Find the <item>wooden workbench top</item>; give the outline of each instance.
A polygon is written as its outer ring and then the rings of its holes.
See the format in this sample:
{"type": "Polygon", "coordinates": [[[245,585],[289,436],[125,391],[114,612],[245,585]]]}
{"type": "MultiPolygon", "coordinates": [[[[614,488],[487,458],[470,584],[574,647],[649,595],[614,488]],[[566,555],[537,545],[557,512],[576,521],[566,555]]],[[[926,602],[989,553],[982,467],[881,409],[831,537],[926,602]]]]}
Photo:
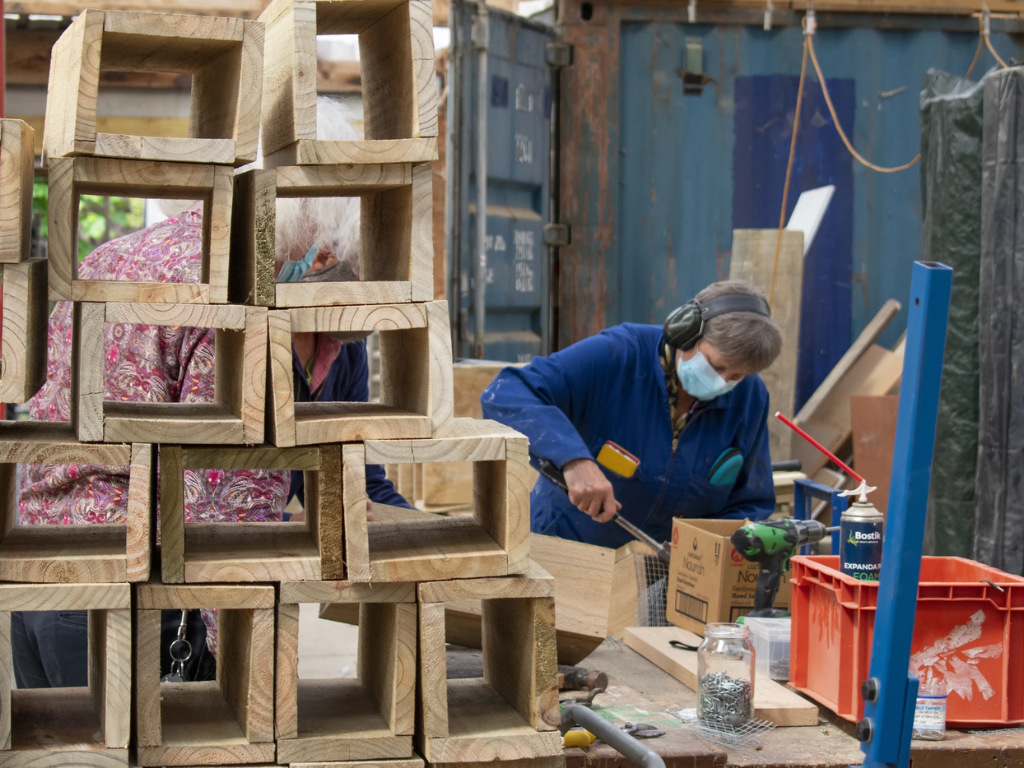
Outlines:
{"type": "MultiPolygon", "coordinates": [[[[666,758],[667,768],[841,768],[862,763],[863,757],[859,744],[852,736],[853,726],[822,707],[818,726],[778,728],[764,736],[759,749],[727,749],[697,739],[684,727],[648,743],[666,758]]],[[[635,696],[665,710],[697,706],[695,693],[625,645],[612,639],[607,640],[578,665],[588,669],[605,671],[609,676],[613,697],[597,696],[597,711],[608,708],[617,721],[632,704],[635,696]]],[[[984,734],[952,731],[940,742],[914,741],[911,768],[1024,768],[1024,728],[992,730],[984,734]]],[[[567,768],[631,768],[631,764],[604,744],[595,744],[588,749],[566,749],[567,768]]],[[[481,675],[480,650],[450,648],[448,654],[448,677],[472,677],[481,675]]],[[[673,718],[662,712],[636,712],[636,718],[667,728],[673,718]]]]}
{"type": "MultiPolygon", "coordinates": [[[[853,725],[839,719],[822,707],[818,726],[779,728],[765,735],[760,749],[728,750],[707,743],[708,752],[727,752],[726,767],[802,768],[841,768],[862,763],[863,757],[859,744],[852,736],[853,725]]],[[[911,768],[1024,768],[1024,729],[1001,729],[982,734],[951,731],[943,742],[914,741],[911,768]]],[[[695,693],[623,644],[609,639],[579,664],[586,669],[607,671],[612,684],[620,683],[630,687],[653,704],[663,708],[696,707],[695,693]]]]}

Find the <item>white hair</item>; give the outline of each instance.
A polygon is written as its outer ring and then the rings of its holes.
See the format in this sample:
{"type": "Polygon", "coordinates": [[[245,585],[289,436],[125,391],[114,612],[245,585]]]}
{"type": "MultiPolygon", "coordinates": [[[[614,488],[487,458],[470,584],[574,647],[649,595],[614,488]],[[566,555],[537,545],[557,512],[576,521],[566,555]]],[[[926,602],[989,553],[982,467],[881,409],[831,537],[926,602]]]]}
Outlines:
{"type": "MultiPolygon", "coordinates": [[[[312,246],[332,246],[335,255],[340,261],[347,262],[355,275],[359,275],[360,249],[360,199],[356,197],[311,197],[307,198],[278,198],[276,205],[276,230],[275,257],[279,265],[297,251],[304,253],[312,246]]],[[[353,124],[361,122],[349,106],[326,96],[317,98],[317,136],[318,140],[339,141],[363,139],[362,132],[353,124]]]]}

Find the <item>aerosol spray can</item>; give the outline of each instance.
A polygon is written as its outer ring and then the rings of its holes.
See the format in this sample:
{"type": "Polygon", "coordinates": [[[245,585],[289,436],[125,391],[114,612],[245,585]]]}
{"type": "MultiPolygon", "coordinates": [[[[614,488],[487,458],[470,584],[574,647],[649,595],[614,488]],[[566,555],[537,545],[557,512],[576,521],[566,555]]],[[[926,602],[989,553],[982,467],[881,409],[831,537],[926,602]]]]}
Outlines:
{"type": "Polygon", "coordinates": [[[867,490],[874,490],[863,484],[855,492],[859,499],[842,514],[840,532],[841,539],[840,558],[840,570],[844,574],[863,581],[878,581],[881,567],[883,542],[884,524],[884,517],[867,499],[867,490]]]}

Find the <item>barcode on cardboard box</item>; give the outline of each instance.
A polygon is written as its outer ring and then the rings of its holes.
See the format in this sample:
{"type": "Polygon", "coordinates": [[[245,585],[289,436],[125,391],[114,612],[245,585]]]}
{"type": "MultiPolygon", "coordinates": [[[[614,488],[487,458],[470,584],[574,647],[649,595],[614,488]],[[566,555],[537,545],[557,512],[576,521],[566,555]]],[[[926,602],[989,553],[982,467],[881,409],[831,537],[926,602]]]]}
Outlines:
{"type": "Polygon", "coordinates": [[[735,623],[737,619],[750,613],[753,609],[751,606],[731,606],[730,611],[730,622],[735,623]]]}
{"type": "Polygon", "coordinates": [[[675,599],[675,610],[680,613],[699,622],[706,624],[708,612],[708,602],[677,589],[675,599]]]}

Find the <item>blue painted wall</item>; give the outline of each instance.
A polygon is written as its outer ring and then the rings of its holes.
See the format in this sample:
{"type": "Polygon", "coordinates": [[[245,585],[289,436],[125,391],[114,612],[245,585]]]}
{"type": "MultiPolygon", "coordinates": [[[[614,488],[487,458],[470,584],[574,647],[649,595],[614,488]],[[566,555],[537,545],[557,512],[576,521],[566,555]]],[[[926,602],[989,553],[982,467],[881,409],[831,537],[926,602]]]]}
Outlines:
{"type": "MultiPolygon", "coordinates": [[[[618,158],[614,237],[606,264],[618,264],[617,275],[609,274],[605,322],[656,322],[707,284],[727,275],[733,228],[777,226],[800,68],[802,32],[794,27],[767,32],[759,28],[623,21],[619,38],[618,117],[618,158]],[[713,79],[698,96],[684,95],[679,70],[684,66],[686,37],[702,39],[704,72],[713,79]]],[[[920,167],[895,174],[872,173],[853,161],[837,137],[810,64],[789,204],[790,211],[801,191],[834,182],[838,191],[806,264],[798,400],[805,400],[867,323],[889,297],[904,302],[909,292],[911,266],[920,249],[920,167]]],[[[919,91],[928,67],[963,73],[968,69],[977,45],[977,35],[936,31],[822,30],[816,34],[816,50],[842,123],[860,152],[880,166],[902,165],[918,153],[920,144],[919,91]]],[[[879,340],[892,346],[905,327],[905,309],[879,340]]],[[[1018,54],[1010,36],[993,35],[993,44],[1005,57],[1018,54]]],[[[993,63],[986,52],[975,75],[993,63]]]]}

